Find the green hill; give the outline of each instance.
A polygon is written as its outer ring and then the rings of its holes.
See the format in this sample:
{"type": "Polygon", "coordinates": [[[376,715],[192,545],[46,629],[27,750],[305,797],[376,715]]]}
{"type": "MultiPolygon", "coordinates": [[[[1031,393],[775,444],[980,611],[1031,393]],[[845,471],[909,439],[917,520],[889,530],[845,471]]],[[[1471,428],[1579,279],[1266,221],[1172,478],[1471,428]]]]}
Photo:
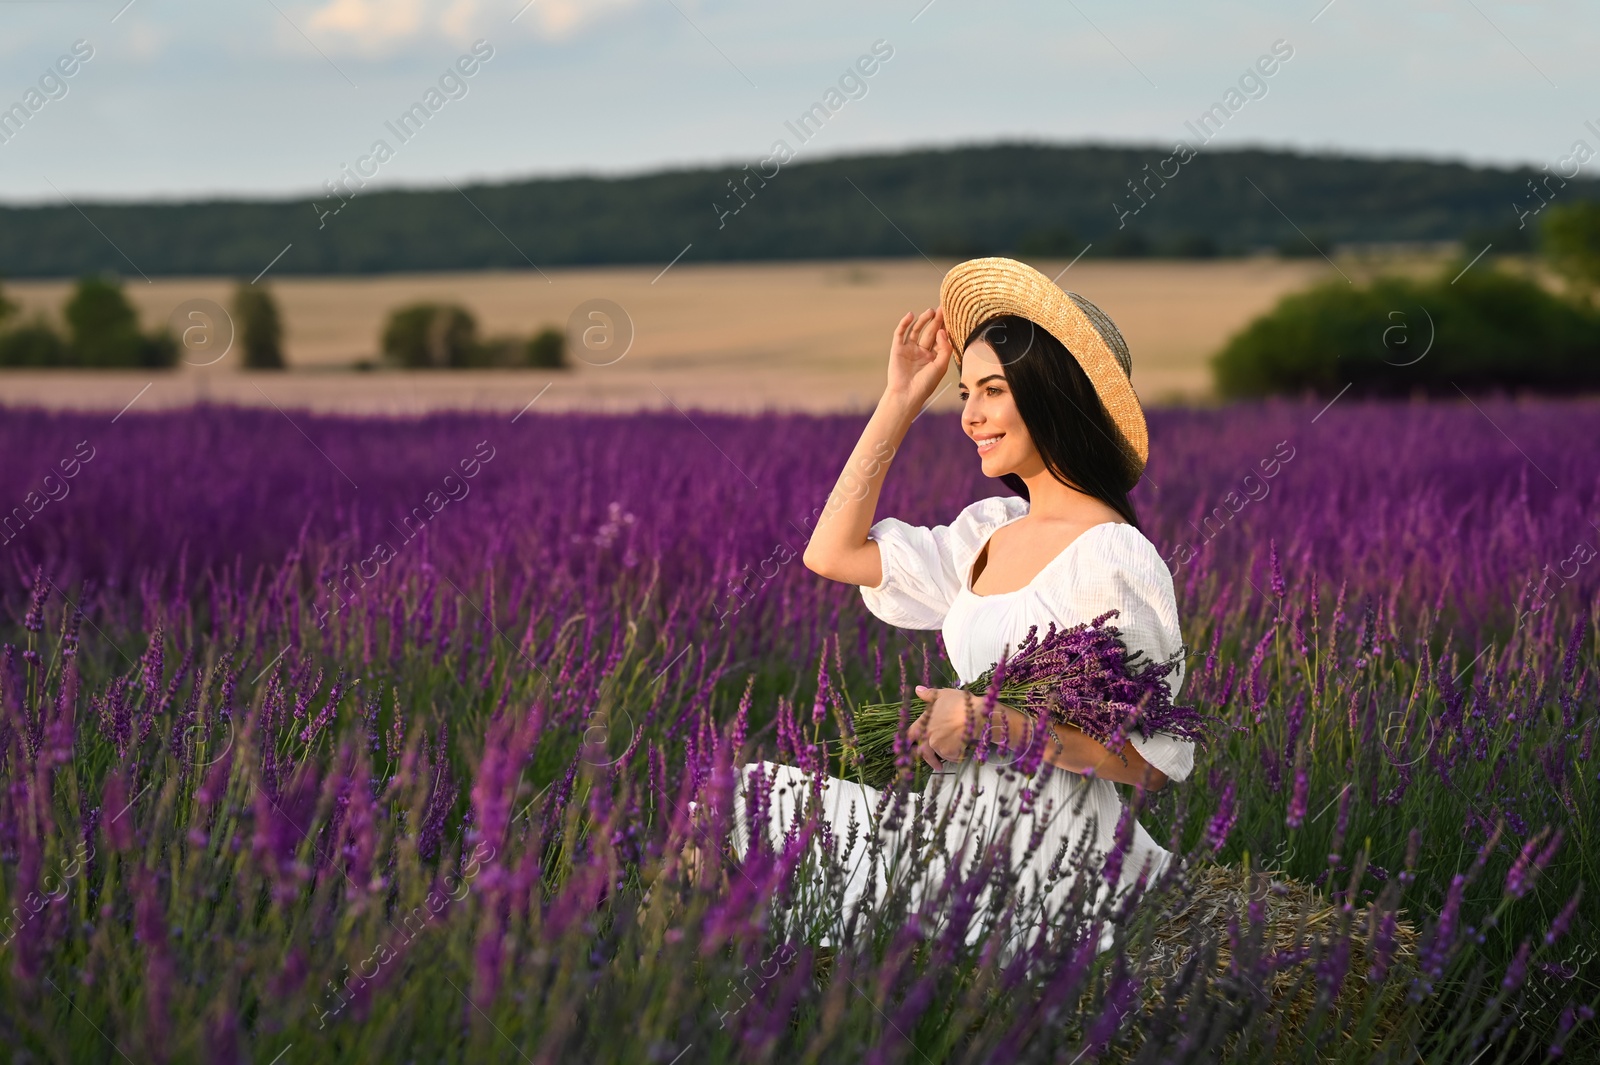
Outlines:
{"type": "MultiPolygon", "coordinates": [[[[1004,144],[791,162],[764,182],[755,171],[723,166],[622,177],[549,178],[421,191],[361,192],[347,199],[225,200],[191,203],[88,203],[0,208],[0,275],[69,276],[92,272],[253,276],[292,244],[273,267],[273,275],[364,273],[617,263],[666,263],[692,244],[683,261],[987,254],[1070,255],[1092,241],[1091,255],[1233,253],[1266,246],[1313,252],[1299,230],[1320,243],[1493,239],[1501,250],[1525,244],[1534,226],[1517,229],[1517,209],[1538,171],[1259,150],[1203,151],[1179,167],[1168,148],[1004,144]],[[1130,184],[1138,179],[1147,201],[1140,211],[1130,184]]],[[[1597,198],[1597,182],[1586,180],[1560,190],[1566,198],[1597,198]]]]}

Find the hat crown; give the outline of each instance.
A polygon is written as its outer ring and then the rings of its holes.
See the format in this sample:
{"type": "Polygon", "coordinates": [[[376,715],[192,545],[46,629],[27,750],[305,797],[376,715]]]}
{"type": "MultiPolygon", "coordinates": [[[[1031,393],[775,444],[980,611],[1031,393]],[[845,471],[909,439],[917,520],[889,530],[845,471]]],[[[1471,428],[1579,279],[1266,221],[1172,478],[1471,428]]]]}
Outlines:
{"type": "Polygon", "coordinates": [[[1107,345],[1126,376],[1131,380],[1131,353],[1123,335],[1108,315],[1086,298],[1075,292],[1067,291],[1066,296],[1074,302],[1090,321],[1107,345]]]}
{"type": "Polygon", "coordinates": [[[1107,314],[1081,295],[1064,291],[1053,280],[1024,263],[1001,257],[970,259],[951,268],[940,285],[940,304],[957,360],[981,324],[1000,315],[1017,315],[1053,334],[1084,371],[1119,432],[1129,462],[1130,484],[1136,482],[1148,457],[1148,431],[1142,408],[1131,381],[1131,355],[1126,340],[1107,314]]]}

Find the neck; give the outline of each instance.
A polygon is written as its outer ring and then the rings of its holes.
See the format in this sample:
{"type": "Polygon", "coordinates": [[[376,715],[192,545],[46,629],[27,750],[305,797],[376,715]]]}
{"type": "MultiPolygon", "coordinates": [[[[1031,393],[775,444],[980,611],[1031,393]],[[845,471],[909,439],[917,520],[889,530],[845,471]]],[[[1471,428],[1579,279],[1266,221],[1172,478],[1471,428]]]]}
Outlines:
{"type": "Polygon", "coordinates": [[[1021,475],[1029,493],[1029,512],[1035,516],[1051,519],[1080,520],[1102,515],[1109,504],[1057,479],[1041,465],[1038,471],[1030,475],[1021,475]]]}

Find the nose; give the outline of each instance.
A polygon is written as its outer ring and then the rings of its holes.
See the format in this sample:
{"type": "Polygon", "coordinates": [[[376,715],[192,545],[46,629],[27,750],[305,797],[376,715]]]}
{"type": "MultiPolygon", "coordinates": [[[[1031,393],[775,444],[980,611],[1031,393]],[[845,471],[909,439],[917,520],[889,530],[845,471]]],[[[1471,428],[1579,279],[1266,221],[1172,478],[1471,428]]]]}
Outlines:
{"type": "Polygon", "coordinates": [[[970,428],[975,428],[983,424],[986,420],[981,411],[976,393],[968,397],[963,406],[963,423],[970,428]]]}

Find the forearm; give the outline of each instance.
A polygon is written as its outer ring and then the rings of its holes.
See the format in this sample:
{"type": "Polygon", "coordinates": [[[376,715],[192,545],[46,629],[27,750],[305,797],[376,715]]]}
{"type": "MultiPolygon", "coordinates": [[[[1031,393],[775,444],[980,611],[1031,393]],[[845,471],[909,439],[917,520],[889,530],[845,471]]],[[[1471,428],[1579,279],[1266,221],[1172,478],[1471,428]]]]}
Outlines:
{"type": "Polygon", "coordinates": [[[881,557],[868,539],[889,464],[919,411],[920,404],[911,396],[886,390],[872,414],[817,519],[803,557],[805,566],[823,576],[857,585],[874,586],[882,583],[881,557]]]}
{"type": "MultiPolygon", "coordinates": [[[[1166,783],[1166,775],[1148,763],[1132,743],[1125,742],[1120,751],[1114,752],[1076,727],[1055,722],[1047,722],[1043,758],[1053,766],[1073,773],[1090,774],[1119,783],[1134,785],[1143,783],[1147,790],[1157,790],[1166,783]]],[[[1032,738],[1038,721],[1033,716],[998,702],[993,719],[992,742],[1003,744],[1009,751],[1024,750],[1032,738]]]]}

